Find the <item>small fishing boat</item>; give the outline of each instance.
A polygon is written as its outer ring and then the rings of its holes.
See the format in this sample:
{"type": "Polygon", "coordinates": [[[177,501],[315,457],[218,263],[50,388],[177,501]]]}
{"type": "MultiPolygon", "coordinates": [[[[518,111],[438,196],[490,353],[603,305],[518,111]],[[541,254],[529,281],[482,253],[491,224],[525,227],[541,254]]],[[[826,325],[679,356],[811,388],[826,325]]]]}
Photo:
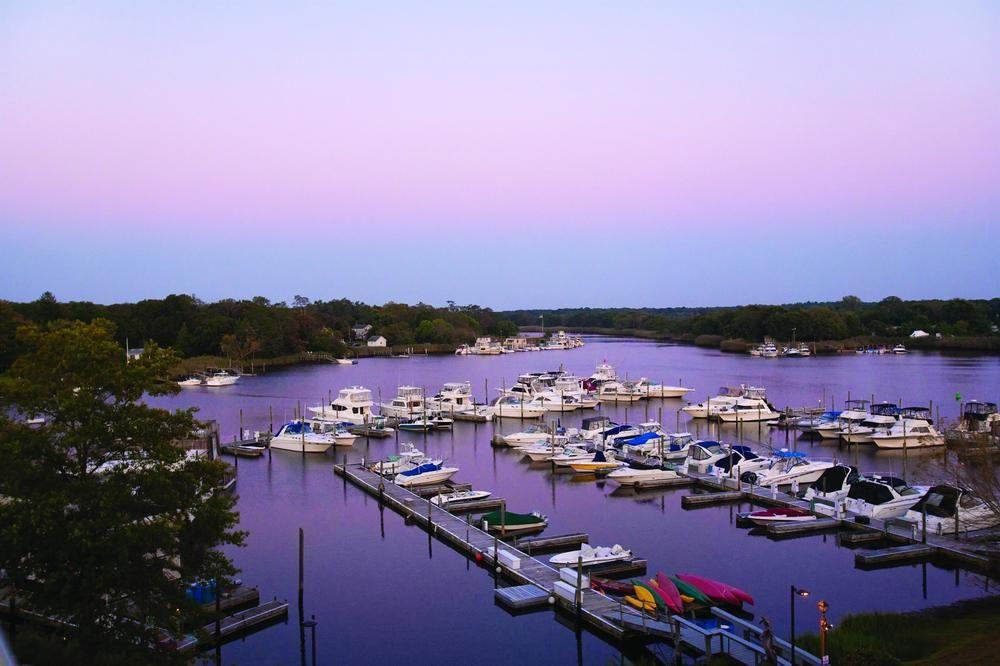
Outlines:
{"type": "Polygon", "coordinates": [[[501,516],[501,511],[497,510],[486,514],[480,517],[479,522],[489,531],[498,531],[502,529],[506,532],[540,530],[547,526],[547,517],[538,512],[526,513],[517,513],[506,510],[501,516]]]}
{"type": "Polygon", "coordinates": [[[597,473],[606,472],[617,469],[624,464],[616,460],[610,452],[606,456],[603,451],[597,451],[591,460],[587,461],[583,461],[571,462],[569,466],[576,472],[585,473],[597,473]]]}
{"type": "Polygon", "coordinates": [[[611,547],[592,547],[584,542],[579,550],[571,551],[557,554],[549,558],[550,563],[560,566],[572,566],[582,562],[582,566],[590,566],[614,561],[627,560],[632,557],[632,552],[617,544],[611,547]]]}
{"type": "Polygon", "coordinates": [[[464,490],[433,496],[430,501],[439,506],[449,506],[478,500],[485,499],[491,496],[491,491],[464,490]]]}
{"type": "Polygon", "coordinates": [[[738,606],[744,603],[754,604],[753,597],[739,588],[711,579],[691,574],[680,574],[676,577],[696,587],[714,600],[738,606]]]}
{"type": "Polygon", "coordinates": [[[427,420],[431,425],[433,430],[453,430],[454,420],[440,415],[435,415],[427,420]]]}
{"type": "Polygon", "coordinates": [[[634,590],[633,584],[620,582],[612,579],[596,577],[590,576],[590,586],[594,590],[615,596],[624,596],[633,594],[634,590]]]}
{"type": "Polygon", "coordinates": [[[341,365],[352,365],[357,364],[357,360],[345,358],[337,358],[335,360],[336,364],[341,365]]]}
{"type": "Polygon", "coordinates": [[[807,511],[792,507],[777,507],[753,512],[748,515],[748,519],[757,525],[764,526],[774,523],[781,523],[804,522],[813,521],[817,519],[815,515],[807,511]]]}
{"type": "Polygon", "coordinates": [[[413,468],[399,473],[395,476],[394,481],[397,485],[405,487],[434,484],[441,483],[450,479],[459,469],[455,467],[444,467],[439,464],[432,462],[420,464],[413,468]]]}

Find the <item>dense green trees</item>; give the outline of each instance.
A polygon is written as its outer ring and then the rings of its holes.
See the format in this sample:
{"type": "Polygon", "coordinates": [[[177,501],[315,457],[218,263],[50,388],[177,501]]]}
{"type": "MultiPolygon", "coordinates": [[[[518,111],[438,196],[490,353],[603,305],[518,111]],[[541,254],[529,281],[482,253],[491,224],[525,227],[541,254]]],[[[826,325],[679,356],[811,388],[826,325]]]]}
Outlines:
{"type": "Polygon", "coordinates": [[[586,327],[651,330],[671,335],[718,335],[749,340],[761,340],[765,335],[788,341],[793,335],[800,340],[838,340],[856,336],[875,335],[895,336],[906,335],[917,329],[944,335],[984,336],[993,334],[991,327],[1000,323],[1000,299],[984,300],[940,300],[906,301],[890,296],[877,303],[865,303],[855,296],[847,296],[835,303],[803,303],[777,306],[759,305],[725,308],[683,308],[523,310],[500,313],[520,325],[538,325],[543,314],[545,326],[586,327]]]}
{"type": "Polygon", "coordinates": [[[84,302],[61,303],[49,292],[29,303],[9,303],[0,301],[0,344],[0,371],[13,360],[13,331],[18,322],[29,321],[42,324],[61,319],[89,322],[99,317],[115,323],[120,342],[127,338],[137,347],[149,340],[173,348],[185,356],[224,355],[239,361],[254,358],[270,358],[309,350],[343,354],[345,341],[350,342],[350,328],[356,324],[372,324],[372,335],[384,335],[391,344],[404,345],[418,343],[454,343],[471,342],[479,335],[506,336],[516,334],[517,326],[488,309],[475,306],[455,306],[436,308],[426,304],[409,305],[390,302],[378,307],[347,300],[314,301],[297,294],[291,306],[259,297],[248,300],[224,300],[214,303],[205,303],[190,295],[174,295],[127,304],[101,305],[84,302]]]}
{"type": "Polygon", "coordinates": [[[230,576],[236,571],[216,546],[242,543],[231,495],[216,492],[226,475],[223,463],[205,459],[189,460],[174,443],[194,430],[193,410],[171,412],[144,405],[141,397],[178,391],[167,375],[177,359],[175,354],[150,343],[139,361],[126,362],[112,323],[98,318],[91,323],[56,321],[45,326],[25,325],[17,329],[21,353],[0,380],[0,542],[0,575],[33,610],[55,615],[76,625],[73,658],[51,654],[30,656],[40,664],[65,659],[80,663],[151,663],[155,658],[147,650],[160,636],[157,628],[175,629],[198,615],[198,608],[184,595],[188,581],[230,576]],[[21,417],[43,416],[46,423],[29,427],[21,417]]]}

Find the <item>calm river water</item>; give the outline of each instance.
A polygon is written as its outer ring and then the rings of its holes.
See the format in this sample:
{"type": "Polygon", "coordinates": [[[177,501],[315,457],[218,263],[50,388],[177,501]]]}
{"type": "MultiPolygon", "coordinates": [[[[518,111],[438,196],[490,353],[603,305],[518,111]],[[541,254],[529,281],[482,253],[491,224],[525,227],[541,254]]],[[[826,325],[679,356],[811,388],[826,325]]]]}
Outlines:
{"type": "MultiPolygon", "coordinates": [[[[226,664],[298,663],[300,652],[296,597],[298,527],[305,528],[306,615],[316,615],[318,663],[610,663],[623,657],[618,648],[548,612],[513,617],[494,603],[489,573],[388,510],[381,514],[375,501],[332,474],[333,453],[302,459],[299,454],[274,450],[272,459],[240,460],[237,489],[242,528],[249,531],[247,546],[231,552],[245,582],[259,586],[264,600],[276,596],[291,601],[290,620],[223,647],[226,664]]],[[[833,534],[777,541],[736,528],[733,505],[682,511],[679,499],[688,489],[622,494],[612,482],[578,480],[523,461],[514,452],[490,447],[494,425],[457,423],[453,431],[400,437],[462,469],[455,479],[506,498],[510,511],[540,511],[550,517],[548,535],[587,531],[594,545],[622,544],[649,561],[649,571],[698,573],[743,587],[757,598],[756,614],[771,617],[780,636],[789,635],[789,584],[812,591],[796,612],[798,631],[816,631],[815,601],[826,599],[834,623],[846,613],[870,610],[911,610],[987,594],[994,586],[977,575],[932,563],[869,571],[855,569],[853,551],[838,546],[833,534]]],[[[1000,391],[1000,358],[916,353],[905,356],[838,355],[797,359],[760,359],[697,348],[626,339],[592,337],[582,349],[485,357],[434,356],[405,359],[364,359],[356,366],[305,366],[242,379],[237,386],[219,389],[190,389],[155,403],[167,407],[198,406],[200,417],[218,420],[225,440],[237,432],[241,408],[246,428],[267,430],[270,407],[277,428],[297,407],[316,404],[346,385],[365,385],[389,400],[398,385],[413,384],[434,393],[446,381],[472,381],[478,400],[521,373],[559,368],[586,376],[604,359],[626,375],[694,386],[697,401],[716,393],[720,386],[746,382],[765,386],[775,406],[840,405],[847,395],[938,407],[943,418],[957,414],[956,392],[966,399],[996,400],[1000,391]]],[[[806,441],[786,440],[786,433],[748,425],[743,433],[724,427],[720,437],[796,447],[817,456],[855,460],[853,452],[806,441]]],[[[681,400],[652,400],[648,406],[650,419],[662,413],[663,427],[707,434],[705,425],[678,415],[681,400]]],[[[903,473],[903,453],[877,453],[862,446],[856,454],[862,471],[903,473]]],[[[397,451],[397,440],[357,440],[353,449],[338,448],[336,460],[384,457],[397,451]]],[[[911,482],[927,481],[939,453],[910,453],[906,461],[911,482]]],[[[520,422],[507,419],[495,428],[504,433],[523,429],[520,422]]],[[[646,418],[646,404],[631,407],[629,421],[646,418]]],[[[625,408],[604,407],[604,413],[621,422],[625,408]]],[[[576,425],[588,412],[563,417],[564,425],[576,425]]],[[[635,657],[639,648],[627,648],[625,658],[635,657]]]]}

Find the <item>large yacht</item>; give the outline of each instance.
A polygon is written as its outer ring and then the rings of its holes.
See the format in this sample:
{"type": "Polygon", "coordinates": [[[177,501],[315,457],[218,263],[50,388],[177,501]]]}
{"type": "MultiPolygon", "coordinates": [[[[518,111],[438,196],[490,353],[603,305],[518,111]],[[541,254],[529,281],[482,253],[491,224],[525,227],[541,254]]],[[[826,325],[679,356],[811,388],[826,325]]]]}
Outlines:
{"type": "Polygon", "coordinates": [[[929,409],[922,407],[918,408],[907,408],[902,410],[900,419],[887,430],[873,432],[870,436],[871,441],[880,448],[896,449],[941,446],[945,444],[944,436],[933,426],[929,418],[929,409]]]}
{"type": "Polygon", "coordinates": [[[423,396],[423,388],[403,385],[398,387],[397,396],[389,402],[380,404],[380,414],[384,416],[399,418],[421,417],[425,411],[423,396]]]}
{"type": "Polygon", "coordinates": [[[644,377],[635,382],[635,386],[644,397],[653,398],[681,398],[695,389],[678,386],[673,386],[654,383],[644,377]]]}
{"type": "Polygon", "coordinates": [[[371,390],[360,386],[354,386],[340,390],[336,398],[328,405],[309,407],[310,411],[320,420],[342,421],[357,424],[363,424],[372,420],[373,416],[371,409],[374,404],[372,398],[371,390]]]}
{"type": "Polygon", "coordinates": [[[431,398],[426,399],[425,403],[426,407],[446,414],[471,412],[475,410],[475,405],[470,382],[449,382],[444,384],[442,389],[431,398]]]}
{"type": "Polygon", "coordinates": [[[852,444],[872,443],[872,434],[877,431],[884,431],[889,429],[897,422],[900,412],[899,408],[895,404],[883,402],[871,405],[868,414],[861,423],[848,423],[840,432],[840,437],[846,442],[852,444]]]}

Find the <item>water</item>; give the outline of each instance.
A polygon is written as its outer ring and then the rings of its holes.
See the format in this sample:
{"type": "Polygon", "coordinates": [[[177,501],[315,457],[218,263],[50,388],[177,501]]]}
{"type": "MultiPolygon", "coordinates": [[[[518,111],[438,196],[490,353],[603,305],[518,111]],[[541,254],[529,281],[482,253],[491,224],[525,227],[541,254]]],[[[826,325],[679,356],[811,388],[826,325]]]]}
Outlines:
{"type": "MultiPolygon", "coordinates": [[[[513,617],[493,603],[491,575],[390,510],[380,513],[377,502],[332,474],[333,452],[318,457],[274,450],[272,459],[240,460],[238,488],[241,528],[249,531],[247,547],[230,552],[246,582],[259,586],[264,600],[276,596],[293,602],[289,621],[223,647],[224,663],[295,663],[300,655],[296,596],[298,527],[306,531],[306,616],[316,614],[318,663],[471,661],[504,664],[516,661],[603,664],[620,659],[620,649],[548,612],[513,617]]],[[[815,602],[825,598],[834,624],[847,613],[872,610],[905,611],[983,595],[993,585],[978,575],[929,563],[866,572],[854,568],[854,551],[837,546],[832,534],[776,542],[735,527],[735,505],[682,511],[679,498],[689,490],[623,493],[612,483],[550,473],[548,465],[523,463],[515,452],[490,447],[493,424],[456,423],[454,431],[400,437],[462,469],[456,479],[506,498],[511,511],[539,510],[550,518],[547,534],[587,531],[594,545],[621,543],[649,561],[651,575],[657,571],[697,573],[741,586],[756,597],[756,613],[772,618],[781,637],[789,633],[789,584],[810,590],[811,597],[797,602],[797,630],[814,632],[818,619],[815,602]]],[[[155,403],[169,407],[198,406],[201,418],[217,419],[227,440],[238,431],[240,408],[247,428],[267,430],[270,406],[277,428],[298,405],[312,405],[344,386],[362,384],[391,399],[397,385],[412,384],[434,392],[445,382],[470,380],[479,399],[516,380],[518,373],[559,368],[586,376],[605,358],[622,373],[696,387],[690,398],[702,400],[722,386],[746,381],[765,386],[777,407],[842,403],[850,390],[852,396],[939,407],[943,418],[957,415],[954,395],[995,401],[1000,387],[1000,358],[915,353],[904,356],[845,355],[796,359],[759,359],[692,347],[612,338],[590,338],[583,349],[486,357],[431,356],[406,359],[363,359],[357,366],[306,366],[244,379],[233,388],[188,390],[155,403]]],[[[857,459],[862,471],[902,471],[903,454],[858,447],[857,459]]],[[[397,451],[397,440],[357,440],[353,449],[337,449],[337,459],[379,458],[397,451]]],[[[941,450],[908,454],[911,482],[931,473],[941,450]]],[[[650,419],[662,408],[665,429],[674,430],[682,400],[650,401],[650,419]]],[[[743,439],[786,446],[785,433],[746,425],[743,439]]],[[[845,449],[790,439],[786,444],[819,456],[854,456],[845,449]]],[[[705,424],[680,415],[680,428],[707,434],[705,424]]],[[[497,427],[503,433],[522,429],[521,422],[507,419],[497,427]]],[[[646,417],[645,403],[629,408],[629,421],[646,417]]],[[[591,411],[563,416],[563,424],[575,425],[591,411]]],[[[724,441],[738,439],[741,433],[731,426],[721,429],[724,441]]],[[[602,411],[620,422],[625,409],[610,407],[602,411]]],[[[641,649],[629,646],[626,658],[641,649]]]]}

